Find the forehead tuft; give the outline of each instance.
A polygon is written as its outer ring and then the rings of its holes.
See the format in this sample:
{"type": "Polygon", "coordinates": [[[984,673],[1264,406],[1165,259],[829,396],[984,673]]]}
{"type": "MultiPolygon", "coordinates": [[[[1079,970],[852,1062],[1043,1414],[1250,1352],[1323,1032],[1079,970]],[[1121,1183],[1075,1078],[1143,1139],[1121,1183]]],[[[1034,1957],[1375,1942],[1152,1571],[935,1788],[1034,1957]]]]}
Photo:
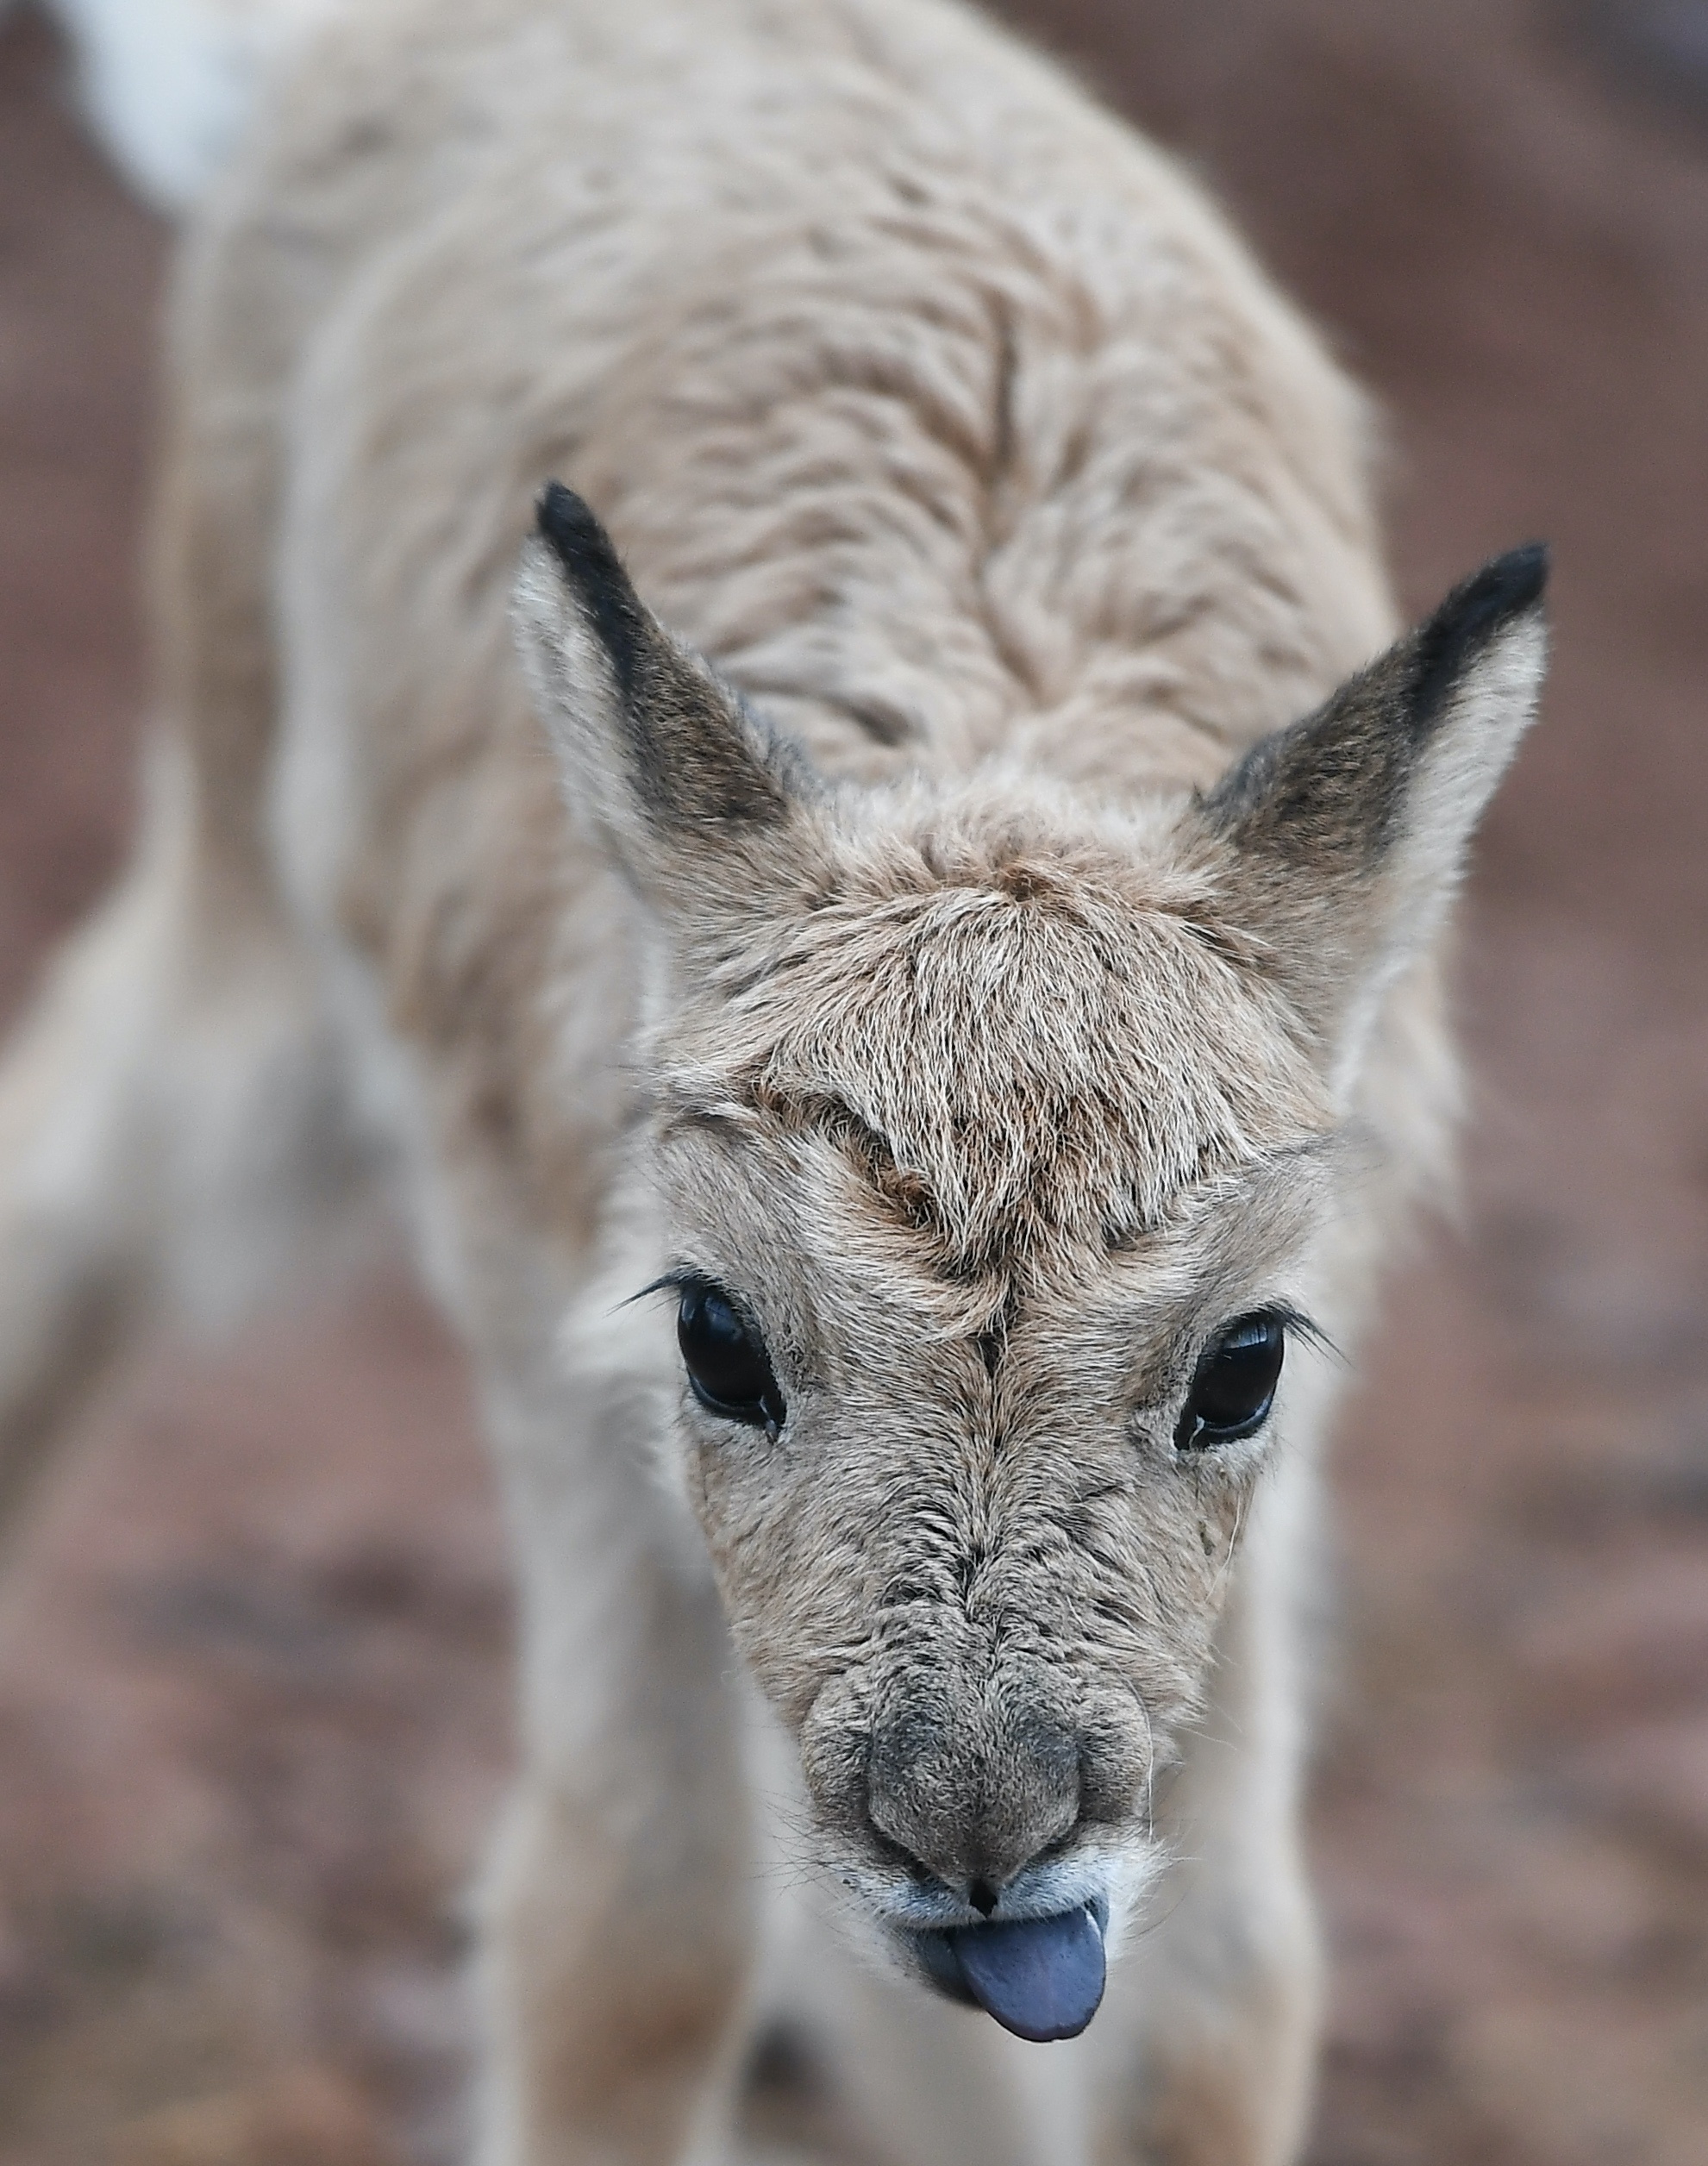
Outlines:
{"type": "Polygon", "coordinates": [[[1047,865],[1010,864],[979,880],[820,909],[793,929],[766,967],[719,1007],[700,1046],[724,1096],[765,1128],[840,1154],[898,1222],[929,1241],[935,1267],[952,1275],[982,1274],[1053,1249],[1119,1244],[1161,1221],[1178,1193],[1324,1124],[1311,1070],[1280,1024],[1271,997],[1192,915],[1047,865]]]}

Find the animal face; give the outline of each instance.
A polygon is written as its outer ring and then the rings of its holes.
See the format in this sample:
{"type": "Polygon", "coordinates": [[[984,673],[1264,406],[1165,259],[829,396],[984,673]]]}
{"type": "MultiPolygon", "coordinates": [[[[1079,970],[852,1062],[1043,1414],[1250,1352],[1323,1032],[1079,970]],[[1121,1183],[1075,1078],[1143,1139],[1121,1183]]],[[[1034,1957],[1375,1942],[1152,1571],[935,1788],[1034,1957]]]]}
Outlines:
{"type": "Polygon", "coordinates": [[[1157,1869],[1150,1804],[1174,1737],[1197,1711],[1240,1531],[1312,1360],[1317,1247],[1358,1155],[1350,1112],[1361,1047],[1382,987],[1435,929],[1472,823],[1530,711],[1540,660],[1538,556],[1503,559],[1318,713],[1260,745],[1208,799],[1109,811],[1015,775],[835,794],[650,622],[585,507],[553,491],[519,590],[526,653],[572,787],[643,903],[655,966],[639,1059],[649,1088],[649,1169],[670,1243],[654,1297],[674,1305],[681,1355],[676,1440],[737,1644],[798,1746],[820,1855],[910,1963],[1033,2037],[1079,2026],[1024,1983],[1043,1944],[1056,1988],[1101,1978],[1101,1937],[1157,1869]],[[1013,1961],[985,1918],[1032,1938],[1013,1961]]]}
{"type": "Polygon", "coordinates": [[[650,1040],[654,1176],[673,1241],[666,1289],[679,1306],[682,1439],[702,1519],[742,1650],[800,1743],[826,1856],[897,1919],[957,1923],[993,1892],[1051,1901],[1142,1841],[1155,1759],[1196,1700],[1235,1534],[1279,1418],[1266,1421],[1335,1149],[1334,1111],[1261,983],[1248,980],[1192,916],[1190,880],[1149,888],[1113,847],[1033,829],[1024,856],[982,853],[979,808],[900,805],[881,848],[865,823],[855,862],[829,865],[814,907],[735,952],[695,997],[668,1001],[650,1040]]]}

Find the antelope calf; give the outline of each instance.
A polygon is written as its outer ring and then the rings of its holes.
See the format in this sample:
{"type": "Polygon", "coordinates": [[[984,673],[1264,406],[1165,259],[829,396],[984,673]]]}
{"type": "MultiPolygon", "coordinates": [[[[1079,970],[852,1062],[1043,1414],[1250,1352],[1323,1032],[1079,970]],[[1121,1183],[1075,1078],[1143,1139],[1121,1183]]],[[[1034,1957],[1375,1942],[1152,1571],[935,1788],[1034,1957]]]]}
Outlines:
{"type": "Polygon", "coordinates": [[[484,1881],[482,2166],[651,2166],[729,2155],[748,2043],[780,2017],[811,2031],[869,2154],[929,2166],[1279,2166],[1296,2155],[1309,2098],[1319,1970],[1297,1824],[1318,1457],[1337,1373],[1407,1198],[1437,1171],[1455,1098],[1435,958],[1470,833],[1533,710],[1543,656],[1541,550],[1498,559],[1397,641],[1368,500],[1360,402],[1193,186],[1042,59],[944,0],[375,0],[334,21],[278,93],[191,233],[176,304],[172,421],[157,536],[161,736],[135,869],[66,952],[0,1079],[0,1434],[16,1476],[93,1355],[148,1313],[245,1306],[376,1192],[401,1202],[424,1274],[467,1346],[513,1528],[521,1612],[522,1763],[484,1881]]]}

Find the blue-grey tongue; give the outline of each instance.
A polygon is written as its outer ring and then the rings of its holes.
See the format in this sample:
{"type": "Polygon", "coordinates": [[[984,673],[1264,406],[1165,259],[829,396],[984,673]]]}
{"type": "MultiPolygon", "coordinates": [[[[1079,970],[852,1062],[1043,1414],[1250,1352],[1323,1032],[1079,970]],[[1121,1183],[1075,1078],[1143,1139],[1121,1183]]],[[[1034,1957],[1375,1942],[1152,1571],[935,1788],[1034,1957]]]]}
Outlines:
{"type": "Polygon", "coordinates": [[[986,1925],[955,1930],[948,1935],[968,1989],[981,2006],[1011,2033],[1034,2042],[1049,2042],[1075,2036],[1087,2026],[1101,2001],[1106,1976],[1103,1936],[1090,1908],[1053,1917],[986,1925]]]}

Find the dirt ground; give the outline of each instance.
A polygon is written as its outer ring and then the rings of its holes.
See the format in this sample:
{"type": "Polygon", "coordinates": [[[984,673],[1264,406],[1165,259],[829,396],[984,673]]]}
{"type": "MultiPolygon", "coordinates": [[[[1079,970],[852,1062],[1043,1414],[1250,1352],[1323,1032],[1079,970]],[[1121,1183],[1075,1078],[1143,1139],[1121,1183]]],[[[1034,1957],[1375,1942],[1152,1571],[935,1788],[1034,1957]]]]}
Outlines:
{"type": "MultiPolygon", "coordinates": [[[[1484,555],[1535,533],[1556,543],[1558,660],[1545,715],[1489,824],[1464,917],[1461,1013],[1478,1086],[1461,1228],[1433,1235],[1403,1274],[1340,1441],[1341,1623],[1313,1820],[1336,1981],[1312,2166],[1692,2166],[1708,2154],[1708,86],[1668,66],[1705,12],[1686,0],[1431,0],[1017,1],[1011,10],[1085,64],[1116,102],[1197,161],[1385,405],[1395,560],[1405,601],[1420,609],[1484,555]]],[[[9,1565],[0,1608],[0,2166],[425,2166],[456,2157],[466,2023],[460,1898],[507,1755],[506,1597],[500,1537],[456,1358],[399,1270],[386,1268],[222,1351],[163,1348],[126,1374],[89,1417],[9,1565]]],[[[135,574],[166,237],[112,183],[76,128],[52,39],[28,13],[0,27],[0,997],[15,1008],[47,942],[99,889],[120,855],[145,687],[135,574]]]]}

